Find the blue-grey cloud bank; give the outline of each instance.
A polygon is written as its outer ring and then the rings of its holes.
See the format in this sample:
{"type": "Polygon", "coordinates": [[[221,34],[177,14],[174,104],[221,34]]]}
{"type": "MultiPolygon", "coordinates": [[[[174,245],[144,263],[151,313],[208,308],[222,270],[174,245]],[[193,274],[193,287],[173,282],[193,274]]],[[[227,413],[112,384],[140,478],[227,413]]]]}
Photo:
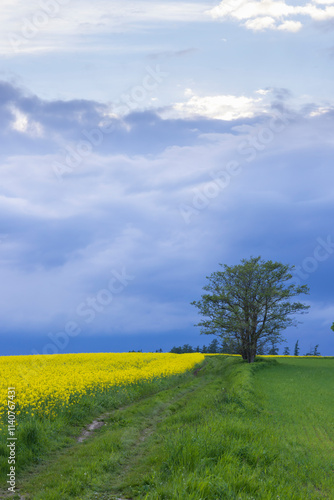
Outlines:
{"type": "MultiPolygon", "coordinates": [[[[325,110],[310,102],[298,108],[289,108],[289,90],[271,88],[263,106],[250,100],[224,102],[221,98],[215,101],[219,114],[210,111],[213,102],[192,96],[187,104],[117,113],[111,104],[89,100],[47,100],[5,80],[0,85],[1,154],[0,229],[0,310],[3,354],[41,353],[170,348],[187,342],[194,345],[208,343],[212,338],[201,336],[194,325],[199,319],[190,302],[199,298],[208,275],[217,270],[220,263],[232,265],[251,255],[295,265],[295,281],[310,285],[310,294],[304,299],[311,307],[300,326],[285,333],[290,348],[299,339],[303,354],[318,343],[321,354],[334,355],[332,324],[334,320],[334,226],[333,140],[334,112],[329,105],[325,110]]],[[[154,84],[154,76],[147,83],[154,84]]]]}

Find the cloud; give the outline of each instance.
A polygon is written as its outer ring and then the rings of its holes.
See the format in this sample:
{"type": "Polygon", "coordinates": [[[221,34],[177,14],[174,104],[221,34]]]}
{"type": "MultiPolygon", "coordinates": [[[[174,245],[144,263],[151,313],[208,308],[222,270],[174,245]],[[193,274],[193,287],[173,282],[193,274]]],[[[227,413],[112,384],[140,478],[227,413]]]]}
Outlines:
{"type": "Polygon", "coordinates": [[[285,21],[277,27],[277,29],[282,31],[297,32],[302,28],[302,23],[298,21],[285,21]]]}
{"type": "Polygon", "coordinates": [[[213,19],[234,19],[242,23],[243,26],[254,31],[273,30],[285,31],[293,33],[299,32],[303,25],[300,20],[292,20],[291,17],[298,16],[302,18],[308,17],[315,21],[327,21],[334,18],[334,1],[328,0],[312,0],[311,2],[301,5],[292,5],[288,4],[284,1],[264,0],[250,2],[243,0],[223,0],[219,5],[207,11],[211,15],[213,19]]]}
{"type": "Polygon", "coordinates": [[[139,31],[150,26],[154,30],[160,22],[202,22],[206,17],[203,12],[207,9],[206,3],[182,2],[170,2],[162,1],[152,2],[145,0],[130,1],[123,4],[115,0],[97,0],[93,4],[87,0],[78,3],[66,0],[41,1],[33,3],[28,3],[22,0],[15,0],[2,7],[0,17],[1,34],[0,39],[0,53],[8,56],[23,53],[33,53],[70,50],[77,52],[83,50],[97,51],[107,47],[110,53],[110,44],[106,44],[106,37],[112,33],[122,33],[130,31],[139,31]]]}
{"type": "Polygon", "coordinates": [[[189,97],[187,101],[174,104],[171,109],[167,109],[160,114],[165,117],[175,117],[184,118],[197,116],[201,116],[213,119],[225,120],[229,121],[244,118],[251,118],[258,114],[267,110],[267,105],[262,97],[252,97],[228,95],[203,96],[194,95],[191,89],[186,89],[185,96],[189,97]]]}
{"type": "MultiPolygon", "coordinates": [[[[195,101],[194,109],[204,110],[208,116],[190,116],[188,109],[184,117],[164,118],[153,112],[137,112],[115,119],[115,129],[59,182],[53,171],[53,162],[61,160],[60,145],[76,147],[84,129],[96,129],[108,106],[90,101],[45,101],[8,84],[3,87],[2,105],[7,143],[0,162],[1,187],[0,194],[0,307],[3,329],[13,335],[18,331],[33,332],[48,341],[47,333],[61,331],[68,320],[77,321],[84,335],[161,334],[172,331],[193,333],[196,314],[188,303],[200,296],[206,276],[218,268],[218,262],[234,264],[251,254],[299,265],[314,254],[317,238],[332,235],[333,187],[327,180],[332,172],[334,112],[330,109],[311,118],[309,114],[320,106],[315,104],[303,113],[290,111],[284,119],[273,119],[275,112],[270,106],[270,97],[274,92],[256,94],[258,102],[239,100],[195,101]],[[114,270],[119,272],[124,268],[135,279],[88,323],[77,312],[77,307],[106,288],[114,270]],[[17,118],[11,109],[18,110],[43,127],[44,137],[32,138],[27,130],[16,131],[12,125],[17,118]],[[214,104],[220,106],[220,118],[211,111],[214,104]],[[183,217],[183,208],[190,209],[190,220],[183,217]],[[257,112],[255,106],[265,106],[267,113],[257,112]],[[231,161],[240,167],[234,176],[231,161]],[[227,112],[239,120],[226,120],[227,112]]],[[[312,300],[318,304],[334,300],[333,291],[325,278],[334,270],[334,256],[330,254],[306,280],[313,285],[312,300]]],[[[289,96],[288,89],[278,89],[280,96],[289,96]]],[[[325,326],[319,326],[319,335],[325,335],[325,326]]]]}
{"type": "Polygon", "coordinates": [[[3,126],[0,133],[5,138],[3,152],[25,152],[26,148],[45,153],[57,153],[63,158],[72,149],[77,147],[99,129],[108,126],[112,133],[104,133],[98,151],[119,153],[126,149],[127,153],[146,153],[148,141],[150,152],[156,153],[166,148],[171,140],[177,145],[192,144],[197,140],[196,125],[207,132],[220,131],[224,128],[221,122],[214,125],[207,120],[228,121],[254,117],[259,114],[269,112],[271,98],[285,89],[274,89],[260,90],[255,97],[226,95],[206,96],[198,96],[190,89],[185,89],[185,102],[179,102],[170,107],[161,109],[158,113],[151,111],[135,111],[126,115],[117,115],[110,112],[114,104],[105,104],[86,100],[56,101],[45,101],[5,82],[0,83],[0,95],[2,95],[2,112],[3,126]],[[189,124],[186,128],[179,118],[190,119],[189,124]]]}
{"type": "Polygon", "coordinates": [[[294,32],[298,32],[302,27],[302,23],[298,21],[286,21],[281,24],[277,25],[276,24],[274,19],[270,17],[259,17],[252,20],[248,20],[245,25],[248,29],[252,29],[254,31],[262,31],[268,29],[276,29],[282,31],[294,32]]]}
{"type": "Polygon", "coordinates": [[[319,107],[314,107],[313,111],[310,111],[309,116],[312,117],[313,117],[329,113],[331,110],[331,108],[330,107],[318,106],[319,107]]]}
{"type": "Polygon", "coordinates": [[[250,20],[248,20],[245,24],[246,27],[255,31],[261,31],[269,28],[273,29],[275,26],[275,20],[271,17],[266,16],[264,17],[258,17],[254,19],[250,20]]]}

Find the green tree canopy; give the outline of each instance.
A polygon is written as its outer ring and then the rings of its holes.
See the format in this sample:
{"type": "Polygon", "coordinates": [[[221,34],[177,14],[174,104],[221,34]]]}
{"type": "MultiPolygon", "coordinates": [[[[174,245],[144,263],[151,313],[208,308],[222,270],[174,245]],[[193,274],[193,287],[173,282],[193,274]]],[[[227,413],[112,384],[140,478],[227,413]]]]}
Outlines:
{"type": "Polygon", "coordinates": [[[222,265],[223,270],[217,271],[207,277],[208,283],[203,289],[208,293],[203,294],[201,300],[192,302],[198,309],[199,313],[205,318],[196,325],[201,327],[201,334],[214,334],[220,337],[223,342],[234,342],[243,358],[250,363],[254,361],[258,348],[273,342],[277,343],[282,342],[281,331],[290,326],[294,326],[298,324],[294,317],[295,313],[305,313],[309,306],[290,300],[296,295],[310,293],[307,285],[296,285],[291,283],[293,266],[271,261],[264,261],[259,257],[252,257],[248,260],[243,259],[239,265],[232,266],[222,265]]]}
{"type": "Polygon", "coordinates": [[[299,340],[297,340],[295,344],[294,351],[294,356],[299,356],[300,349],[299,346],[299,340]]]}

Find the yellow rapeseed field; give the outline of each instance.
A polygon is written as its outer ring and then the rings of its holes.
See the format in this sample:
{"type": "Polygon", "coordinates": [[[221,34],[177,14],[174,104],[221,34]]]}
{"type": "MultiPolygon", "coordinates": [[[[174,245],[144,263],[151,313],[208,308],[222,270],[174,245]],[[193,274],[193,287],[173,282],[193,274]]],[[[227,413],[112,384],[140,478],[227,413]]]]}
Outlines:
{"type": "Polygon", "coordinates": [[[0,357],[0,412],[2,416],[7,409],[7,392],[9,387],[14,387],[16,394],[17,415],[39,415],[53,418],[61,409],[77,403],[85,395],[94,395],[105,391],[113,387],[125,386],[139,382],[149,382],[155,379],[185,372],[204,359],[204,355],[200,353],[178,355],[169,353],[91,353],[87,354],[68,354],[0,357]]]}

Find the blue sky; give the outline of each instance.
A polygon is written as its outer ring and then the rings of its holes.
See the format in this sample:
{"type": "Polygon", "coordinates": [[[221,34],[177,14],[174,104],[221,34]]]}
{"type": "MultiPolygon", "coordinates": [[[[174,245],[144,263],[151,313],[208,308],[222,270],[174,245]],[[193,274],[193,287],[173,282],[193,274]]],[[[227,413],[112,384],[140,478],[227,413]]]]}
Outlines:
{"type": "Polygon", "coordinates": [[[189,304],[200,297],[206,276],[218,269],[218,263],[234,264],[253,255],[298,266],[295,280],[309,285],[312,293],[304,299],[312,306],[302,325],[285,333],[290,347],[299,339],[303,354],[317,343],[322,354],[333,354],[334,291],[332,286],[334,265],[333,188],[333,58],[334,0],[296,1],[138,1],[134,2],[57,0],[29,2],[5,0],[0,17],[0,116],[1,124],[0,301],[2,354],[29,354],[33,352],[59,352],[170,349],[173,345],[210,343],[211,337],[199,336],[197,311],[189,304]]]}

